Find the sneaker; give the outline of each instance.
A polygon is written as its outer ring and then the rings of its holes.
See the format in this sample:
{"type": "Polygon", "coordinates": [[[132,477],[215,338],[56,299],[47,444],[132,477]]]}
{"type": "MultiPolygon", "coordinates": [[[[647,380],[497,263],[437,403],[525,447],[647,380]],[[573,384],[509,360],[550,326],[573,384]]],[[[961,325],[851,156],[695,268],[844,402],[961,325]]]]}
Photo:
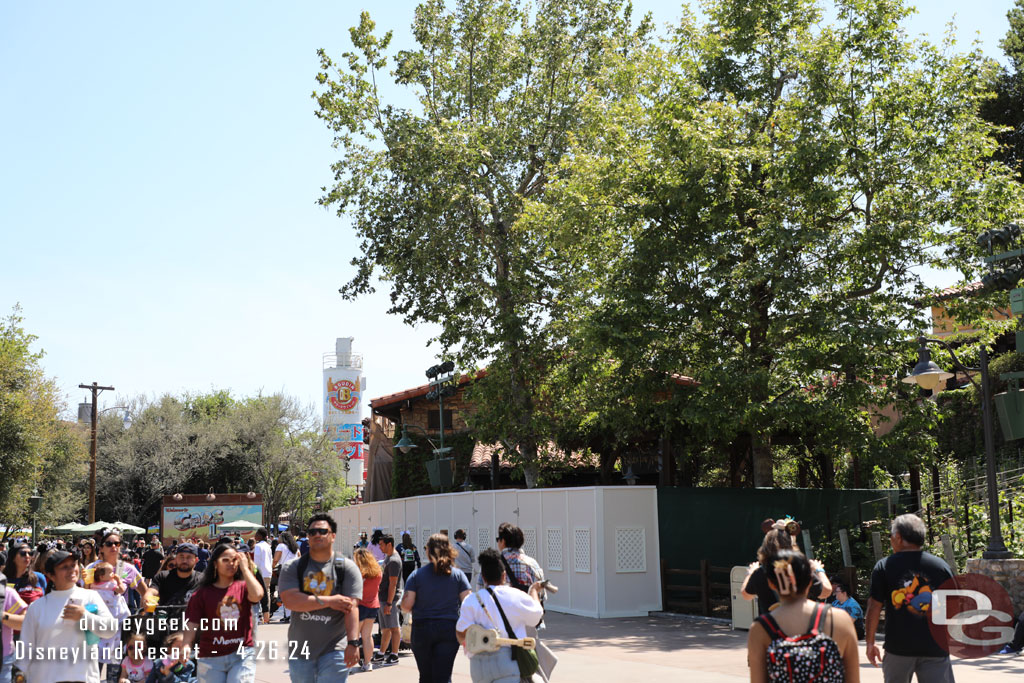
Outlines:
{"type": "Polygon", "coordinates": [[[279,623],[290,623],[290,617],[286,616],[280,619],[279,623]]]}
{"type": "Polygon", "coordinates": [[[369,672],[373,670],[373,664],[368,663],[360,666],[359,669],[362,672],[369,672]]]}
{"type": "Polygon", "coordinates": [[[1015,654],[1013,655],[1019,654],[1019,650],[1013,649],[1010,644],[1006,644],[997,654],[1015,654]]]}
{"type": "Polygon", "coordinates": [[[386,657],[384,653],[380,651],[376,651],[373,655],[371,659],[371,663],[382,663],[385,661],[386,657]]]}
{"type": "Polygon", "coordinates": [[[399,663],[399,658],[397,654],[393,653],[389,653],[386,658],[384,662],[385,665],[391,665],[399,663]]]}

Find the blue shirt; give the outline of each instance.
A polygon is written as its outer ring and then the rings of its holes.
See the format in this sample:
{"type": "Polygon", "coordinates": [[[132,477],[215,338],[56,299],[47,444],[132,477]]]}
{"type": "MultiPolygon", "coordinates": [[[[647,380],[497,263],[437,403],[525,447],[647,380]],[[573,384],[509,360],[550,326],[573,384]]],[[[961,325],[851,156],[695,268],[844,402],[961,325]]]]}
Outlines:
{"type": "Polygon", "coordinates": [[[861,607],[853,597],[848,597],[847,601],[840,603],[837,598],[832,600],[832,606],[840,608],[849,613],[852,619],[855,621],[864,617],[863,611],[861,607]]]}
{"type": "Polygon", "coordinates": [[[421,619],[446,619],[454,621],[458,620],[462,593],[471,590],[467,576],[460,570],[453,567],[450,575],[439,575],[434,573],[434,566],[431,562],[414,571],[409,577],[405,586],[406,592],[415,591],[416,595],[412,613],[414,621],[421,619]]]}

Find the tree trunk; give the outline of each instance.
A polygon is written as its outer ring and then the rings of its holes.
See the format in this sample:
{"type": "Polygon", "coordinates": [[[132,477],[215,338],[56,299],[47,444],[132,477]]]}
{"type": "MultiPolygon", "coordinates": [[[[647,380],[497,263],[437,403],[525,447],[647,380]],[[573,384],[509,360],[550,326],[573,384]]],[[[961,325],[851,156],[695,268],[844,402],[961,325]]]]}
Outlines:
{"type": "Polygon", "coordinates": [[[614,466],[618,458],[618,453],[602,453],[600,457],[600,477],[601,485],[605,486],[609,486],[613,485],[614,466]]]}
{"type": "Polygon", "coordinates": [[[734,439],[729,448],[729,454],[730,458],[729,465],[730,486],[734,488],[739,488],[743,486],[747,467],[747,458],[749,451],[749,436],[745,434],[740,434],[734,439]]]}
{"type": "Polygon", "coordinates": [[[540,471],[538,463],[538,451],[536,443],[521,446],[521,454],[523,461],[523,467],[525,483],[528,489],[532,489],[537,487],[539,480],[540,471]]]}
{"type": "Polygon", "coordinates": [[[757,435],[752,438],[751,447],[751,451],[753,474],[753,483],[754,487],[774,487],[772,455],[769,440],[761,435],[757,435]]]}
{"type": "Polygon", "coordinates": [[[921,509],[921,486],[920,467],[917,465],[913,465],[909,467],[911,493],[915,508],[915,512],[921,509]]]}
{"type": "Polygon", "coordinates": [[[818,462],[821,479],[821,487],[824,489],[836,489],[835,478],[835,468],[831,453],[826,450],[819,450],[816,457],[818,462]]]}

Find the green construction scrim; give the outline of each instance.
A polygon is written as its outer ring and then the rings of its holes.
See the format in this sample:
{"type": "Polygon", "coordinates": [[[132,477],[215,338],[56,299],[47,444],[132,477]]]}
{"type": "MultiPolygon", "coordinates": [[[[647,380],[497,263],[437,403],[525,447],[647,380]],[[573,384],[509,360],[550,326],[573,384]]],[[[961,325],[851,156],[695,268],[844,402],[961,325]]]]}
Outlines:
{"type": "Polygon", "coordinates": [[[756,552],[762,541],[761,522],[767,518],[777,519],[790,516],[801,522],[802,528],[810,531],[812,546],[827,537],[837,538],[839,528],[847,528],[851,534],[858,533],[860,521],[891,518],[891,505],[898,503],[900,491],[896,490],[848,489],[841,490],[795,489],[676,488],[658,488],[659,529],[661,557],[674,569],[697,569],[701,559],[708,559],[713,566],[728,567],[748,564],[756,559],[756,552]]]}

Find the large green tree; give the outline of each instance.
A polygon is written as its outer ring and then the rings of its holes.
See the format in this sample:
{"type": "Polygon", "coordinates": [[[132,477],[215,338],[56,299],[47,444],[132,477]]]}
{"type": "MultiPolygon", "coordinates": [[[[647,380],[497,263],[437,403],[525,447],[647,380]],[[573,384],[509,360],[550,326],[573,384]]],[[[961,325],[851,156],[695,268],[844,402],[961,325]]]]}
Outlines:
{"type": "Polygon", "coordinates": [[[898,0],[838,0],[834,24],[823,22],[821,8],[809,0],[720,0],[706,5],[704,23],[687,14],[666,44],[620,57],[586,98],[587,123],[578,127],[576,147],[562,161],[542,203],[527,206],[528,224],[545,233],[544,244],[562,259],[560,321],[570,363],[614,366],[614,382],[628,386],[640,379],[686,372],[701,382],[689,392],[675,392],[673,412],[695,442],[714,445],[731,458],[731,470],[758,487],[773,485],[773,445],[799,445],[811,458],[847,446],[865,453],[872,436],[868,407],[903,401],[903,411],[914,410],[914,395],[900,394],[895,379],[905,373],[914,330],[924,329],[922,266],[956,267],[971,282],[978,265],[974,236],[1021,214],[1021,191],[1004,165],[992,161],[991,126],[977,115],[990,71],[980,55],[909,40],[899,25],[909,11],[898,0]]]}
{"type": "Polygon", "coordinates": [[[1009,68],[999,67],[994,77],[993,86],[996,95],[982,104],[981,114],[990,122],[1000,127],[996,137],[1000,144],[997,156],[1017,172],[1020,179],[1024,180],[1024,0],[1016,0],[1015,6],[1007,13],[1010,28],[1000,44],[1009,62],[1009,68]]]}
{"type": "Polygon", "coordinates": [[[7,318],[0,320],[0,524],[6,528],[0,535],[0,541],[11,534],[12,530],[27,524],[30,516],[28,498],[37,492],[44,498],[38,521],[42,524],[62,523],[69,520],[83,502],[85,449],[74,424],[61,420],[60,413],[66,407],[54,381],[46,376],[40,364],[43,352],[32,349],[37,339],[23,328],[20,308],[16,306],[7,318]]]}
{"type": "Polygon", "coordinates": [[[520,221],[525,201],[544,202],[553,174],[583,122],[580,104],[612,53],[625,57],[646,41],[651,29],[647,20],[633,27],[628,6],[619,0],[543,0],[531,6],[517,1],[459,0],[450,10],[442,0],[429,0],[417,7],[413,29],[416,47],[393,54],[393,85],[409,99],[385,101],[379,90],[389,59],[390,34],[378,38],[368,13],[350,33],[354,49],[335,61],[321,50],[317,113],[333,132],[342,157],[334,164],[335,184],[325,189],[322,203],[349,217],[361,243],[361,254],[352,261],[357,273],[341,293],[352,298],[371,291],[375,273],[390,289],[393,314],[401,314],[408,323],[430,322],[440,325],[439,342],[466,367],[483,360],[488,366],[487,377],[476,383],[474,429],[481,440],[500,441],[522,463],[528,487],[538,483],[540,454],[550,434],[549,423],[538,406],[539,381],[553,348],[548,331],[555,299],[562,286],[542,234],[520,221]]]}

